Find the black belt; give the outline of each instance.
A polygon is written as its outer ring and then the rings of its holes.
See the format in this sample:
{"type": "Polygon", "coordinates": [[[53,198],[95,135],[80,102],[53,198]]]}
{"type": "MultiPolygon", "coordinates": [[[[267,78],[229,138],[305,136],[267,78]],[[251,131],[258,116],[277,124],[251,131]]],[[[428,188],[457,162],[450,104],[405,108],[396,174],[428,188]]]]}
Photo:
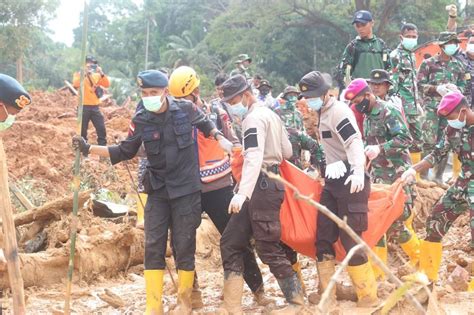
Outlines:
{"type": "Polygon", "coordinates": [[[280,172],[280,166],[279,164],[276,164],[269,166],[266,168],[267,172],[271,172],[277,174],[281,173],[280,172]]]}

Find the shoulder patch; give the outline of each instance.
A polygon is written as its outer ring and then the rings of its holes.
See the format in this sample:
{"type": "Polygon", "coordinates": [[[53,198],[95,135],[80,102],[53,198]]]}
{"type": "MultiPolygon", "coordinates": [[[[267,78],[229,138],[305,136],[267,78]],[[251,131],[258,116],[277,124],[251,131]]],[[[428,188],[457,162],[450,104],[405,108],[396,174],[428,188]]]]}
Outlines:
{"type": "Polygon", "coordinates": [[[346,119],[345,117],[336,127],[336,129],[339,134],[345,143],[352,135],[356,134],[356,131],[354,127],[347,117],[346,119]]]}
{"type": "Polygon", "coordinates": [[[258,147],[258,141],[257,132],[257,128],[249,128],[244,132],[244,136],[243,140],[244,144],[244,150],[246,150],[250,148],[253,148],[258,147]]]}

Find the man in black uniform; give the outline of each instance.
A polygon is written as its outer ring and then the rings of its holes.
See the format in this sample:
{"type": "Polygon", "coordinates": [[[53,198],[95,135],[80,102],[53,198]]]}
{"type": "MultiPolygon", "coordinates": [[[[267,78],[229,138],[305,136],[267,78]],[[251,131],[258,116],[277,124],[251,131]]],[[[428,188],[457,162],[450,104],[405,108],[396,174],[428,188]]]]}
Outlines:
{"type": "Polygon", "coordinates": [[[104,157],[110,157],[112,164],[131,159],[135,156],[143,142],[149,165],[143,181],[148,198],[145,208],[145,274],[147,297],[147,307],[146,314],[163,314],[161,297],[163,288],[163,278],[166,265],[165,258],[168,229],[171,228],[172,245],[176,255],[176,264],[178,271],[178,298],[177,306],[170,314],[191,314],[191,295],[193,284],[195,264],[196,230],[201,221],[200,183],[197,159],[192,132],[194,125],[207,136],[212,136],[221,141],[222,136],[203,112],[190,102],[185,100],[177,100],[168,95],[168,79],[161,71],[151,70],[146,74],[141,73],[139,84],[147,96],[142,98],[144,109],[139,111],[132,120],[128,137],[118,145],[108,146],[88,145],[80,135],[73,138],[73,146],[84,154],[94,154],[104,157]]]}

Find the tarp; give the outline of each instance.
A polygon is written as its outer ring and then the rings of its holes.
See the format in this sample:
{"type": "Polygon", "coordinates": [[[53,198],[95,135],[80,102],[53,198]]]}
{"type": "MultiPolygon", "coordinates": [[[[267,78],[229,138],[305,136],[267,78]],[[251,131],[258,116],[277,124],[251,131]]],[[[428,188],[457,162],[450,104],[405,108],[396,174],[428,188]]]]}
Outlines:
{"type": "MultiPolygon", "coordinates": [[[[290,188],[286,187],[285,192],[285,197],[281,209],[280,216],[282,231],[281,239],[286,244],[298,252],[307,256],[314,258],[316,251],[315,244],[318,210],[303,200],[298,200],[294,197],[294,193],[290,188]]],[[[386,232],[393,222],[401,216],[406,198],[401,182],[397,182],[392,185],[387,185],[373,184],[371,187],[371,192],[369,200],[368,230],[363,233],[363,238],[371,248],[374,246],[386,232]]],[[[280,168],[281,176],[297,188],[301,194],[307,195],[311,195],[315,201],[319,201],[323,187],[320,181],[313,179],[289,162],[284,161],[280,168]]],[[[335,245],[336,257],[337,260],[342,260],[346,254],[339,240],[335,245]]]]}

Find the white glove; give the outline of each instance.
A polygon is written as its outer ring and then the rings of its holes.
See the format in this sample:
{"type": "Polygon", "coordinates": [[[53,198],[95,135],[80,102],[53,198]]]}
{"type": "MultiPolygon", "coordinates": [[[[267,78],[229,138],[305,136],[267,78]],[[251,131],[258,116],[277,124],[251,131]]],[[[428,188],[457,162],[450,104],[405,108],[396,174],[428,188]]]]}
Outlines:
{"type": "Polygon", "coordinates": [[[416,171],[412,168],[410,168],[404,172],[401,177],[402,182],[405,183],[411,183],[415,181],[416,179],[416,171]]]}
{"type": "Polygon", "coordinates": [[[451,91],[447,88],[446,84],[441,84],[436,87],[436,92],[442,96],[445,97],[443,96],[450,92],[451,91]]]}
{"type": "Polygon", "coordinates": [[[449,84],[445,84],[446,89],[450,92],[461,92],[458,87],[457,85],[456,87],[456,85],[452,83],[447,83],[449,84]]]}
{"type": "Polygon", "coordinates": [[[370,145],[365,148],[365,155],[366,155],[368,159],[372,161],[374,159],[380,154],[381,150],[379,145],[370,145]]]}
{"type": "Polygon", "coordinates": [[[218,141],[220,146],[223,150],[229,154],[233,153],[232,152],[232,149],[233,145],[230,141],[223,137],[221,137],[218,141]]]}
{"type": "Polygon", "coordinates": [[[361,192],[364,188],[365,176],[364,172],[354,172],[354,174],[350,175],[346,180],[344,184],[345,185],[347,185],[350,181],[351,183],[350,192],[351,194],[361,192]]]}
{"type": "Polygon", "coordinates": [[[326,167],[325,176],[329,179],[338,179],[342,177],[346,174],[347,170],[347,168],[343,161],[339,161],[327,165],[326,167]]]}
{"type": "Polygon", "coordinates": [[[247,199],[248,198],[244,195],[240,194],[235,194],[232,199],[229,205],[228,212],[229,214],[234,213],[239,213],[244,203],[247,199]]]}

